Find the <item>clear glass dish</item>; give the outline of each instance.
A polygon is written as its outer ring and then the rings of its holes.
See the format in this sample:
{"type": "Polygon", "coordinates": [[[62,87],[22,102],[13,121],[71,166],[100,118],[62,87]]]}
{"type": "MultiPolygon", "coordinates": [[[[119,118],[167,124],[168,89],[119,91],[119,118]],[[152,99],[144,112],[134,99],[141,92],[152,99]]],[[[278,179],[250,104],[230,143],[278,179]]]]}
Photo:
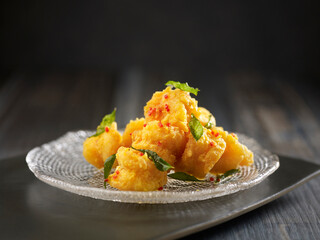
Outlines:
{"type": "Polygon", "coordinates": [[[255,140],[244,135],[238,133],[239,141],[248,146],[248,148],[254,152],[254,164],[249,167],[240,167],[240,172],[233,175],[217,184],[209,180],[211,175],[207,175],[207,182],[185,182],[168,178],[168,182],[161,191],[142,192],[128,191],[120,191],[111,187],[107,183],[107,188],[103,188],[103,171],[98,169],[87,163],[82,154],[84,140],[94,133],[91,131],[79,131],[75,132],[69,132],[56,140],[35,148],[28,153],[26,157],[26,161],[30,169],[35,175],[39,179],[51,185],[73,193],[98,199],[134,203],[170,203],[185,202],[202,200],[226,195],[249,188],[261,182],[276,170],[279,166],[279,161],[278,157],[267,150],[262,148],[255,140]]]}

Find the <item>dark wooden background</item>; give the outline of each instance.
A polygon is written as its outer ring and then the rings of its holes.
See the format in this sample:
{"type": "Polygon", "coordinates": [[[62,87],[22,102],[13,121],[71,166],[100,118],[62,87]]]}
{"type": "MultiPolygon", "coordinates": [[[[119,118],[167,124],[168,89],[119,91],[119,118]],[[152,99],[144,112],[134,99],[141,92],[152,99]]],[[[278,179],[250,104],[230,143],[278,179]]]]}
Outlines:
{"type": "MultiPolygon", "coordinates": [[[[129,120],[142,116],[144,104],[156,90],[162,90],[167,80],[185,81],[201,90],[197,98],[199,104],[211,110],[215,116],[218,124],[228,130],[244,133],[256,139],[266,148],[276,153],[297,157],[320,164],[320,115],[319,111],[320,97],[317,81],[320,77],[319,24],[319,9],[316,1],[273,2],[203,1],[196,3],[185,1],[142,1],[138,3],[127,1],[116,2],[104,1],[50,3],[43,1],[12,1],[1,4],[2,19],[0,93],[0,159],[25,153],[34,147],[54,139],[69,131],[81,129],[94,129],[104,115],[117,106],[117,124],[122,129],[129,120]]],[[[188,237],[190,239],[208,239],[212,238],[233,239],[319,239],[320,233],[319,177],[277,200],[231,221],[188,237]]]]}

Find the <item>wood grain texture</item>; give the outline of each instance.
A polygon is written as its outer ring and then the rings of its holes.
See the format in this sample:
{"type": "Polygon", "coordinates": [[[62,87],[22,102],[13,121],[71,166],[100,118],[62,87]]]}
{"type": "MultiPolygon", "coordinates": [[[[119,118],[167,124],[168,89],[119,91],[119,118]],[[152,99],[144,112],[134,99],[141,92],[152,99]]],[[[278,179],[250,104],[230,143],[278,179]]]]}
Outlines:
{"type": "MultiPolygon", "coordinates": [[[[124,71],[113,73],[82,72],[21,74],[9,76],[0,89],[0,158],[8,157],[27,152],[34,147],[54,139],[69,131],[80,129],[94,129],[105,113],[111,112],[113,108],[117,107],[117,121],[120,128],[124,128],[128,120],[143,116],[143,107],[154,91],[163,89],[168,76],[143,72],[133,68],[124,71]]],[[[241,132],[255,138],[265,147],[276,153],[303,158],[309,161],[320,164],[320,127],[318,107],[320,102],[320,98],[317,91],[300,83],[267,78],[257,74],[250,73],[225,76],[212,76],[204,74],[191,84],[201,89],[197,98],[200,105],[210,109],[215,116],[218,125],[224,126],[226,130],[241,132]]],[[[192,235],[186,239],[319,239],[320,233],[320,185],[320,181],[318,177],[279,199],[263,207],[223,224],[192,235]]]]}

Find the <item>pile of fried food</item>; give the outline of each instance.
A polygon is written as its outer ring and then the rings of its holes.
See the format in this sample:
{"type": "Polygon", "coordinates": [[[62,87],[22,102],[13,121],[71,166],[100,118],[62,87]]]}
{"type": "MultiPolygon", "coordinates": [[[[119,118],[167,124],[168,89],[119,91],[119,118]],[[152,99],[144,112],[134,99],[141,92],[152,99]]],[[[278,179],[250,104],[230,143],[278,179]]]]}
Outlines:
{"type": "Polygon", "coordinates": [[[122,136],[118,131],[115,119],[115,110],[110,114],[105,116],[94,135],[86,139],[83,145],[83,154],[86,160],[97,168],[104,168],[105,183],[120,190],[135,191],[149,191],[162,190],[167,181],[168,176],[182,180],[203,180],[209,172],[214,175],[226,173],[231,170],[237,169],[241,166],[248,166],[253,164],[253,153],[245,146],[239,142],[236,134],[224,131],[222,127],[217,127],[214,116],[206,109],[198,106],[197,101],[191,97],[190,93],[197,95],[199,90],[191,87],[186,83],[169,81],[163,91],[155,92],[144,108],[144,118],[132,120],[128,123],[122,136]],[[174,174],[167,174],[170,170],[174,174]],[[110,169],[114,169],[112,175],[110,169]]]}

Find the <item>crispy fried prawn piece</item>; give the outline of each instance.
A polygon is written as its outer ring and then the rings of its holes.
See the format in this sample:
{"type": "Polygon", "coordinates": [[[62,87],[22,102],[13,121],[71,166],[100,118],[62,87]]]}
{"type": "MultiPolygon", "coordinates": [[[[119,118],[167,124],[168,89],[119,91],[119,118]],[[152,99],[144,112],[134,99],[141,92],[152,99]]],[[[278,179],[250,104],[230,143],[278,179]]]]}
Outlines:
{"type": "MultiPolygon", "coordinates": [[[[83,155],[88,162],[94,166],[98,168],[103,168],[104,164],[104,161],[111,155],[116,153],[121,144],[122,138],[121,134],[117,131],[117,123],[113,122],[110,128],[108,128],[108,132],[104,132],[98,136],[87,138],[83,144],[83,155]]],[[[115,162],[114,167],[117,163],[115,162]]]]}
{"type": "Polygon", "coordinates": [[[163,123],[159,121],[152,121],[147,123],[143,129],[139,131],[135,131],[132,136],[133,140],[132,146],[138,149],[147,149],[155,152],[162,158],[166,161],[173,166],[177,160],[181,157],[185,147],[187,139],[186,139],[184,131],[174,126],[161,124],[163,123]]]}
{"type": "Polygon", "coordinates": [[[245,166],[249,166],[254,163],[253,162],[253,154],[246,146],[242,144],[238,141],[238,137],[233,133],[229,133],[225,131],[221,127],[217,127],[212,130],[214,131],[216,135],[218,134],[222,136],[226,143],[226,148],[223,154],[220,159],[214,166],[211,170],[210,172],[215,174],[224,173],[229,170],[238,168],[240,165],[245,166]]]}
{"type": "Polygon", "coordinates": [[[191,133],[188,133],[188,141],[186,147],[182,156],[181,160],[176,163],[175,170],[177,172],[181,171],[186,172],[200,179],[205,177],[206,175],[212,168],[220,158],[224,151],[226,147],[226,143],[221,137],[217,137],[213,135],[209,129],[204,129],[204,132],[201,138],[197,142],[194,138],[191,133]]]}
{"type": "Polygon", "coordinates": [[[188,123],[191,117],[191,113],[198,115],[197,110],[198,109],[196,100],[190,96],[190,93],[179,89],[172,90],[169,86],[165,90],[161,91],[155,92],[144,108],[144,112],[145,118],[147,122],[155,120],[160,121],[165,125],[165,124],[169,123],[173,126],[179,127],[181,129],[185,132],[189,131],[188,127],[188,123]]]}
{"type": "Polygon", "coordinates": [[[149,159],[146,154],[142,154],[142,153],[131,148],[120,147],[116,155],[117,160],[119,165],[118,166],[113,174],[109,175],[108,181],[111,186],[120,190],[135,191],[154,191],[165,185],[167,182],[167,172],[163,172],[158,170],[152,160],[149,159]]]}
{"type": "Polygon", "coordinates": [[[143,118],[138,118],[135,120],[131,120],[127,125],[123,134],[122,139],[122,146],[129,147],[132,145],[132,135],[134,131],[141,130],[143,127],[145,123],[145,119],[143,118]]]}

